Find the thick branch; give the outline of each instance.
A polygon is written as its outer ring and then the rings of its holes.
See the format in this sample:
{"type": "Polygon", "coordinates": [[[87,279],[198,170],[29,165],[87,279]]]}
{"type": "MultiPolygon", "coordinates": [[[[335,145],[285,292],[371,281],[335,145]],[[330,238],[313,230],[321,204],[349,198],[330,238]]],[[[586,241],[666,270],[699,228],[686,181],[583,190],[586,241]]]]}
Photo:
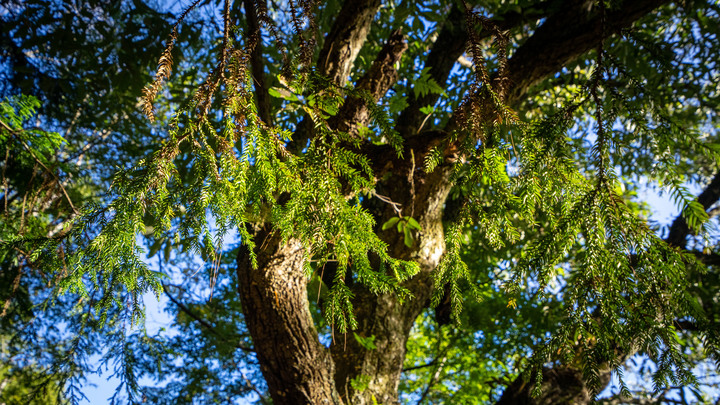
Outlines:
{"type": "MultiPolygon", "coordinates": [[[[430,77],[443,87],[446,83],[452,69],[458,59],[465,51],[468,38],[465,23],[464,11],[459,8],[457,1],[451,9],[441,30],[425,62],[424,68],[429,68],[430,77]]],[[[419,110],[424,107],[435,104],[441,95],[430,93],[416,99],[414,93],[410,92],[408,96],[408,105],[402,112],[397,120],[397,128],[400,133],[410,136],[416,135],[425,117],[419,110]]],[[[541,18],[547,9],[547,2],[542,2],[532,7],[532,13],[512,11],[496,17],[491,20],[500,30],[510,30],[534,19],[541,18]]],[[[487,39],[492,33],[488,30],[484,30],[478,34],[479,39],[487,39]]]]}
{"type": "MultiPolygon", "coordinates": [[[[676,247],[685,248],[687,241],[687,237],[690,233],[690,228],[681,213],[676,218],[671,225],[669,233],[666,239],[667,243],[676,247]]],[[[720,172],[718,172],[711,181],[697,198],[697,202],[701,204],[706,211],[720,199],[720,172]]]]}
{"type": "MultiPolygon", "coordinates": [[[[270,107],[270,100],[267,87],[265,81],[265,76],[262,51],[262,37],[254,0],[244,0],[243,2],[249,35],[248,41],[252,43],[252,51],[250,55],[250,60],[252,76],[254,81],[255,94],[257,105],[258,115],[267,125],[272,125],[270,107]]],[[[264,2],[264,0],[256,0],[259,2],[264,2]]]]}
{"type": "MultiPolygon", "coordinates": [[[[365,41],[375,15],[381,4],[381,0],[346,0],[335,21],[331,30],[327,36],[318,58],[317,65],[319,73],[326,76],[336,85],[343,86],[350,75],[355,60],[365,41]]],[[[298,125],[292,140],[287,149],[295,154],[304,148],[308,139],[312,137],[313,127],[311,120],[306,115],[298,125]]]]}
{"type": "Polygon", "coordinates": [[[318,59],[318,68],[320,73],[328,77],[335,83],[342,86],[347,80],[350,75],[355,59],[363,45],[370,29],[371,23],[381,4],[381,0],[346,0],[335,21],[333,26],[326,39],[318,59]]]}
{"type": "MultiPolygon", "coordinates": [[[[402,55],[408,47],[400,30],[392,32],[386,43],[381,50],[370,68],[356,85],[356,90],[368,92],[373,100],[377,101],[384,95],[397,80],[397,73],[394,66],[400,59],[402,55]]],[[[368,123],[370,118],[369,112],[364,100],[354,96],[348,96],[337,114],[329,120],[329,124],[332,128],[349,133],[357,132],[357,128],[368,123]]],[[[300,123],[288,147],[290,151],[297,152],[304,147],[307,141],[312,135],[312,128],[310,119],[306,116],[300,123]]]]}
{"type": "MultiPolygon", "coordinates": [[[[598,44],[601,24],[600,16],[587,10],[584,2],[568,0],[557,13],[548,18],[524,44],[520,46],[509,61],[509,78],[512,86],[507,99],[509,105],[516,104],[527,92],[529,88],[556,72],[579,56],[594,48],[598,44]]],[[[669,3],[669,0],[635,0],[625,2],[607,13],[605,33],[612,34],[630,26],[639,19],[662,5],[669,3]]]]}
{"type": "MultiPolygon", "coordinates": [[[[467,34],[464,22],[464,13],[455,2],[426,60],[424,67],[429,69],[430,77],[442,86],[447,80],[453,66],[465,50],[467,39],[467,34]]],[[[419,109],[428,105],[434,105],[440,95],[429,93],[416,99],[413,92],[408,93],[408,105],[398,117],[396,126],[399,132],[407,136],[415,135],[424,118],[419,109]]]]}
{"type": "MultiPolygon", "coordinates": [[[[395,66],[408,46],[400,29],[392,32],[388,40],[379,53],[368,72],[357,81],[356,91],[368,92],[375,102],[381,98],[397,80],[398,76],[395,66]]],[[[330,120],[330,126],[343,132],[354,133],[360,125],[366,125],[370,118],[368,109],[364,100],[358,97],[349,96],[336,116],[330,120]]]]}
{"type": "MultiPolygon", "coordinates": [[[[558,366],[543,369],[543,381],[541,389],[541,394],[537,397],[532,397],[531,393],[534,387],[534,381],[528,381],[521,375],[509,386],[505,390],[496,405],[529,405],[552,404],[590,404],[593,396],[584,382],[581,370],[568,366],[558,366]]],[[[601,372],[600,376],[603,386],[610,382],[610,371],[606,370],[601,372]]]]}

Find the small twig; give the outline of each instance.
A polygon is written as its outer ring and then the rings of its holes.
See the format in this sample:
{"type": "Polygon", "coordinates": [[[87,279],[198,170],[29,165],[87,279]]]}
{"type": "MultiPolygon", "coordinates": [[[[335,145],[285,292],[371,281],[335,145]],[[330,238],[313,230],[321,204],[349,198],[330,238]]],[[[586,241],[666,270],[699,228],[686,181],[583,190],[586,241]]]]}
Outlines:
{"type": "Polygon", "coordinates": [[[712,218],[720,214],[720,207],[716,207],[707,212],[709,218],[712,218]]]}
{"type": "Polygon", "coordinates": [[[431,367],[435,365],[438,359],[434,359],[428,363],[420,365],[403,368],[402,371],[403,372],[413,371],[419,369],[431,367]]]}
{"type": "Polygon", "coordinates": [[[4,190],[4,211],[7,216],[8,213],[8,201],[9,187],[6,175],[6,169],[8,165],[9,155],[9,148],[7,148],[6,151],[5,160],[3,168],[2,175],[4,190]]]}
{"type": "Polygon", "coordinates": [[[210,301],[212,300],[214,291],[214,287],[215,287],[219,271],[220,265],[220,254],[216,253],[214,258],[212,262],[212,269],[211,288],[211,292],[209,300],[210,301]]]}
{"type": "Polygon", "coordinates": [[[412,203],[411,208],[410,217],[413,217],[414,213],[415,192],[414,175],[415,170],[416,166],[415,165],[415,160],[414,153],[413,149],[410,149],[411,159],[411,163],[412,163],[410,172],[408,174],[408,180],[410,184],[410,195],[412,203]]]}
{"type": "Polygon", "coordinates": [[[251,381],[246,377],[244,373],[240,372],[241,376],[245,382],[246,386],[250,388],[257,395],[258,395],[259,399],[262,404],[269,405],[266,398],[263,395],[251,381]]]}
{"type": "Polygon", "coordinates": [[[416,132],[416,135],[419,134],[427,121],[431,116],[434,113],[432,112],[428,114],[427,114],[419,127],[416,132]]]}
{"type": "Polygon", "coordinates": [[[240,343],[234,343],[228,338],[219,332],[207,321],[196,314],[192,311],[186,306],[173,297],[168,290],[167,285],[163,284],[163,291],[170,300],[174,304],[182,311],[199,323],[204,327],[210,332],[221,339],[223,341],[227,343],[233,344],[235,347],[247,352],[254,352],[255,350],[240,343]]]}
{"type": "Polygon", "coordinates": [[[390,205],[397,212],[398,216],[402,216],[402,212],[400,207],[402,206],[402,205],[393,201],[388,197],[378,194],[373,190],[370,193],[382,201],[390,205]]]}
{"type": "Polygon", "coordinates": [[[423,403],[429,394],[432,387],[439,381],[442,370],[447,360],[447,354],[445,353],[440,360],[438,365],[429,382],[426,388],[418,402],[418,404],[423,403]]]}

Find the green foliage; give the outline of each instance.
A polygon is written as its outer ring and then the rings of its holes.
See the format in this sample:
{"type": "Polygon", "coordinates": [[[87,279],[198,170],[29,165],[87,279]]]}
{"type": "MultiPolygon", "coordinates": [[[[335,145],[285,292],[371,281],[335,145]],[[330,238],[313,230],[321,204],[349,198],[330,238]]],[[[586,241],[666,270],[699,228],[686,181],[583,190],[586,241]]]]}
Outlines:
{"type": "Polygon", "coordinates": [[[3,366],[0,370],[0,381],[2,381],[2,389],[0,392],[0,401],[7,404],[49,405],[63,404],[66,403],[63,394],[62,386],[55,381],[42,387],[37,391],[33,388],[37,388],[37,382],[48,378],[40,371],[36,370],[31,366],[20,369],[13,369],[8,366],[3,366]]]}
{"type": "Polygon", "coordinates": [[[403,217],[394,217],[385,222],[382,226],[382,231],[395,227],[399,233],[403,234],[403,239],[404,243],[408,248],[412,248],[414,241],[413,233],[422,229],[418,222],[414,218],[407,216],[403,217]]]}
{"type": "Polygon", "coordinates": [[[371,377],[366,375],[361,375],[357,377],[352,379],[350,383],[352,387],[360,392],[361,392],[367,389],[371,380],[371,377]]]}
{"type": "Polygon", "coordinates": [[[375,336],[366,337],[362,337],[356,333],[352,333],[359,344],[367,350],[375,350],[376,348],[374,341],[375,341],[375,336]]]}
{"type": "Polygon", "coordinates": [[[423,97],[429,93],[442,94],[443,90],[433,78],[429,75],[428,68],[426,68],[421,71],[419,76],[413,83],[413,92],[416,98],[423,97]]]}

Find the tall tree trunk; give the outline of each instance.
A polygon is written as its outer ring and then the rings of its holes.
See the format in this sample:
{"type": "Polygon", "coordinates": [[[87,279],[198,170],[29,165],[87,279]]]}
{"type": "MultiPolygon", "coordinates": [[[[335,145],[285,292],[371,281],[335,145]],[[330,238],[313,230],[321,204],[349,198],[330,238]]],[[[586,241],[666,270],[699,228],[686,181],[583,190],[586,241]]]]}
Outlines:
{"type": "Polygon", "coordinates": [[[307,295],[307,278],[303,269],[304,255],[303,248],[298,241],[292,240],[284,244],[278,234],[267,227],[258,231],[255,236],[257,243],[257,269],[253,269],[248,249],[243,246],[239,251],[237,273],[241,300],[246,323],[252,337],[262,372],[267,382],[270,394],[276,404],[341,404],[333,381],[334,367],[329,351],[318,341],[318,334],[309,310],[307,295]]]}

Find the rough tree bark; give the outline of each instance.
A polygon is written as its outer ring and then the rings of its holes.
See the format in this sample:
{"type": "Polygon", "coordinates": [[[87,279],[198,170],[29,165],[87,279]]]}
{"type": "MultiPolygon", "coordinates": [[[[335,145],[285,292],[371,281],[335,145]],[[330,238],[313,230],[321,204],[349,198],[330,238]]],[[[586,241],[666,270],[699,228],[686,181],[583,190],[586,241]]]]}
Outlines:
{"type": "Polygon", "coordinates": [[[238,263],[238,278],[239,290],[247,326],[253,338],[255,350],[270,392],[275,402],[282,404],[340,404],[332,378],[334,365],[326,349],[318,340],[318,334],[309,310],[307,299],[307,282],[303,266],[303,246],[296,240],[281,245],[279,233],[273,233],[271,229],[263,228],[254,233],[258,243],[257,258],[258,270],[253,270],[245,247],[241,248],[238,263]]]}
{"type": "MultiPolygon", "coordinates": [[[[444,137],[445,131],[420,131],[423,117],[418,108],[436,102],[435,96],[430,95],[417,100],[411,97],[408,108],[398,118],[397,129],[406,140],[404,158],[400,160],[388,146],[368,146],[363,150],[371,160],[378,179],[376,191],[402,205],[403,214],[415,217],[423,228],[413,247],[407,249],[397,232],[379,230],[379,226],[396,214],[389,205],[372,199],[367,207],[376,217],[378,231],[395,257],[418,262],[421,272],[405,284],[414,297],[402,304],[391,294],[373,295],[361,285],[348,280],[355,296],[354,303],[359,326],[355,333],[361,336],[375,336],[376,350],[365,350],[351,334],[346,338],[337,337],[338,342],[327,349],[320,343],[308,307],[306,280],[302,271],[303,249],[296,241],[282,245],[279,237],[266,225],[255,233],[259,269],[252,270],[246,250],[238,256],[239,291],[248,328],[254,340],[258,358],[272,397],[276,404],[373,403],[391,404],[398,402],[398,388],[409,332],[418,315],[427,307],[432,289],[432,274],[445,250],[442,219],[444,204],[451,187],[448,181],[453,145],[446,151],[448,160],[431,173],[425,173],[423,166],[425,155],[444,137]],[[353,388],[351,381],[361,376],[369,378],[369,387],[361,391],[353,388]]],[[[526,18],[546,17],[545,21],[526,42],[518,48],[509,62],[508,103],[517,105],[532,86],[597,45],[600,18],[573,0],[569,0],[556,7],[536,7],[537,16],[516,15],[498,19],[498,25],[505,29],[524,22],[526,18]]],[[[318,70],[340,85],[349,77],[355,58],[363,44],[380,4],[379,0],[347,0],[325,41],[318,57],[318,70]]],[[[501,403],[589,403],[590,396],[576,370],[560,368],[548,371],[544,397],[532,400],[527,384],[520,377],[507,388],[501,403]]],[[[432,77],[442,86],[446,81],[453,65],[465,48],[466,37],[463,11],[453,7],[426,61],[432,77]]],[[[396,80],[393,66],[404,50],[399,32],[395,32],[365,77],[356,86],[366,89],[378,100],[396,80]]],[[[626,1],[621,8],[610,12],[605,33],[615,33],[666,2],[662,0],[626,1]]],[[[368,115],[361,102],[350,99],[330,124],[347,132],[368,121],[368,115]]]]}

